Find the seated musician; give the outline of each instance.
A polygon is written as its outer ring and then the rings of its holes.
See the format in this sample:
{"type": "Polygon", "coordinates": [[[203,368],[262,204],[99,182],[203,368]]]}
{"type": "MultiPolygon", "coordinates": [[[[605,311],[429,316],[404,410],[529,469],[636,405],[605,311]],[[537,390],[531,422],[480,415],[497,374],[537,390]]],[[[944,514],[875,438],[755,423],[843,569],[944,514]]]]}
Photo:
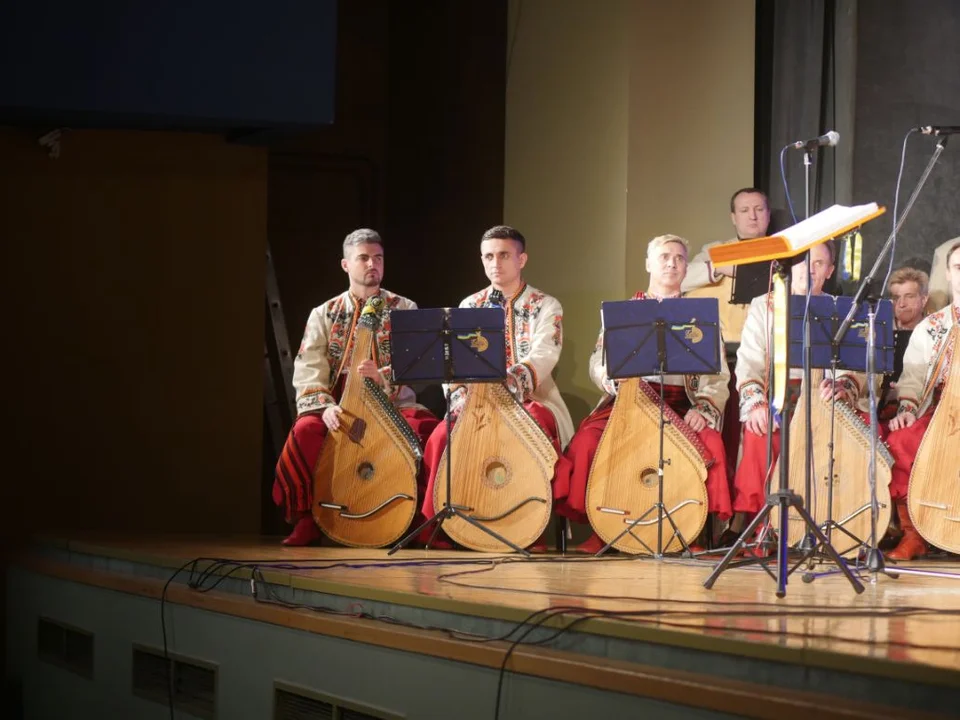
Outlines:
{"type": "Polygon", "coordinates": [[[688,271],[681,287],[683,293],[720,282],[724,277],[734,277],[735,266],[714,267],[709,258],[709,248],[719,245],[749,239],[764,237],[770,224],[770,212],[766,195],[761,190],[754,188],[741,188],[734,193],[730,201],[730,218],[736,232],[736,238],[707,244],[700,251],[689,263],[688,271]]]}
{"type": "MultiPolygon", "coordinates": [[[[910,336],[912,332],[925,316],[929,292],[929,277],[925,272],[911,267],[902,267],[892,273],[888,282],[888,293],[893,304],[895,319],[895,334],[910,336]]],[[[885,391],[878,403],[880,419],[889,422],[897,413],[898,404],[895,394],[897,377],[891,376],[889,389],[885,391]]]]}
{"type": "MultiPolygon", "coordinates": [[[[551,374],[561,355],[563,337],[562,324],[563,308],[557,299],[529,285],[523,278],[523,269],[527,263],[526,240],[520,232],[510,226],[495,226],[486,231],[481,238],[480,249],[481,261],[490,285],[482,290],[465,298],[458,307],[465,308],[501,306],[505,309],[507,323],[505,327],[507,386],[551,440],[558,455],[558,466],[564,462],[562,449],[573,433],[572,419],[551,374]]],[[[441,423],[431,434],[425,446],[423,463],[426,469],[427,483],[422,510],[427,519],[435,514],[433,491],[439,463],[447,442],[445,423],[441,423]]],[[[455,419],[464,403],[468,387],[462,384],[451,389],[451,417],[455,419]]],[[[554,484],[554,494],[561,492],[565,494],[565,489],[554,484]]],[[[539,539],[534,549],[543,549],[539,539]]]]}
{"type": "Polygon", "coordinates": [[[938,245],[934,251],[931,262],[929,294],[928,309],[932,312],[948,306],[952,303],[952,292],[946,280],[947,270],[947,253],[954,244],[960,240],[960,236],[945,241],[938,245]]]}
{"type": "MultiPolygon", "coordinates": [[[[667,403],[699,437],[715,459],[708,471],[706,486],[708,497],[708,511],[723,521],[731,516],[731,507],[724,446],[719,433],[725,404],[728,398],[729,371],[722,352],[720,374],[695,376],[664,375],[664,397],[667,403]]],[[[619,381],[607,377],[603,357],[602,332],[589,361],[590,374],[593,381],[605,394],[593,412],[585,418],[567,448],[566,455],[570,462],[565,470],[571,474],[568,480],[558,477],[557,482],[569,485],[569,491],[565,502],[558,506],[557,512],[577,522],[587,523],[585,502],[590,469],[602,434],[612,412],[619,381]]],[[[687,240],[675,235],[663,235],[650,240],[647,250],[646,267],[651,276],[648,292],[637,292],[632,299],[656,299],[681,297],[681,284],[687,271],[687,240]]],[[[605,545],[595,533],[577,548],[584,552],[597,552],[605,545]]],[[[659,375],[643,378],[659,392],[659,375]]]]}
{"type": "Polygon", "coordinates": [[[907,493],[911,469],[925,431],[931,420],[937,405],[950,361],[946,340],[951,328],[960,318],[960,240],[947,250],[945,272],[952,295],[952,304],[922,319],[912,334],[904,358],[903,369],[896,387],[899,406],[898,415],[890,421],[887,442],[894,459],[890,488],[892,499],[896,507],[904,536],[895,549],[887,555],[893,560],[909,560],[926,553],[929,547],[915,529],[907,508],[907,493]]]}
{"type": "MultiPolygon", "coordinates": [[[[772,321],[773,295],[769,293],[753,300],[745,323],[737,356],[736,375],[739,396],[740,418],[744,427],[741,444],[741,458],[735,475],[733,508],[735,516],[730,529],[739,533],[747,521],[765,506],[767,493],[767,431],[772,430],[772,463],[776,462],[780,446],[779,427],[769,428],[767,393],[767,379],[772,371],[768,353],[769,328],[772,321]]],[[[859,374],[840,370],[835,382],[826,377],[821,383],[820,396],[825,400],[835,397],[856,407],[865,384],[865,377],[859,374]]],[[[835,244],[831,241],[813,247],[810,251],[811,295],[823,295],[823,286],[834,270],[835,244]]],[[[791,270],[791,292],[795,295],[806,295],[808,278],[805,263],[798,260],[791,270]]],[[[791,408],[795,407],[803,375],[802,369],[790,368],[791,408]]]]}
{"type": "Polygon", "coordinates": [[[728,361],[731,372],[730,395],[722,425],[722,434],[727,455],[731,459],[727,467],[731,484],[742,432],[737,410],[738,401],[733,373],[736,365],[734,356],[735,344],[739,342],[749,305],[731,304],[732,286],[730,280],[734,276],[735,266],[713,267],[708,252],[711,247],[765,236],[770,228],[771,214],[766,195],[758,189],[750,187],[736,190],[730,199],[730,219],[736,234],[735,238],[725,241],[709,243],[700,250],[689,263],[688,271],[681,288],[686,293],[701,297],[717,297],[719,301],[722,333],[728,345],[728,361]]]}
{"type": "Polygon", "coordinates": [[[349,289],[311,311],[294,365],[293,384],[296,391],[297,417],[278,460],[272,495],[275,503],[283,509],[285,520],[295,526],[283,544],[294,546],[306,545],[320,538],[321,533],[312,516],[313,474],[326,433],[338,431],[342,410],[337,403],[347,374],[356,373],[379,384],[409,424],[422,444],[439,421],[433,414],[415,402],[415,395],[409,387],[391,385],[390,332],[389,311],[416,309],[416,303],[381,287],[384,269],[383,243],[379,233],[369,229],[358,229],[345,237],[341,265],[349,280],[349,289]],[[353,340],[359,317],[368,299],[377,295],[384,300],[376,332],[375,359],[352,357],[353,340]]]}

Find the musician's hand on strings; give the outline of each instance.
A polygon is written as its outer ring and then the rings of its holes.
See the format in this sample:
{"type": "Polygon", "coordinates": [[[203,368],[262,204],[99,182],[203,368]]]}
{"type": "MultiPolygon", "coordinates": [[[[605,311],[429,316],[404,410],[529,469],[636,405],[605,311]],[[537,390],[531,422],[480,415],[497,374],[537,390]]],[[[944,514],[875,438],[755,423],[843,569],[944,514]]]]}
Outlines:
{"type": "Polygon", "coordinates": [[[505,379],[505,386],[519,401],[523,402],[523,389],[515,375],[514,375],[508,370],[505,379]]]}
{"type": "Polygon", "coordinates": [[[686,414],[684,418],[685,423],[690,426],[693,431],[698,432],[707,426],[707,420],[700,412],[694,409],[690,409],[686,414]]]}
{"type": "Polygon", "coordinates": [[[822,400],[828,401],[833,397],[838,402],[843,401],[849,398],[849,393],[842,385],[838,385],[837,382],[826,377],[821,383],[820,387],[822,400]]]}
{"type": "Polygon", "coordinates": [[[900,413],[890,421],[889,426],[890,431],[892,432],[912,426],[917,420],[916,416],[912,412],[907,411],[900,413]]]}
{"type": "Polygon", "coordinates": [[[765,406],[759,406],[750,411],[744,423],[745,427],[751,432],[759,436],[763,436],[768,432],[769,426],[768,408],[765,406]]]}
{"type": "Polygon", "coordinates": [[[366,359],[359,364],[356,369],[361,376],[372,380],[382,387],[384,383],[383,378],[373,359],[366,359]]]}
{"type": "Polygon", "coordinates": [[[331,405],[325,409],[322,415],[322,420],[330,431],[336,431],[340,426],[340,415],[343,409],[336,405],[331,405]]]}

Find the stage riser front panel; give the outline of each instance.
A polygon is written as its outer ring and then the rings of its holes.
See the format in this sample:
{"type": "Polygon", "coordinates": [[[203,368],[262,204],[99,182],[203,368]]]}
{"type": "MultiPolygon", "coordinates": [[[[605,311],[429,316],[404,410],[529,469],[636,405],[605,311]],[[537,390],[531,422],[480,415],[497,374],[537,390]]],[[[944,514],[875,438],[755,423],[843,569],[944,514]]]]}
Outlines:
{"type": "MultiPolygon", "coordinates": [[[[280,681],[408,718],[491,719],[497,687],[497,671],[472,665],[329,637],[183,606],[169,605],[166,617],[170,650],[181,657],[215,665],[217,717],[223,720],[268,720],[273,717],[274,683],[280,681]]],[[[13,568],[8,575],[8,668],[22,684],[25,719],[68,718],[136,718],[144,720],[164,720],[170,716],[165,705],[135,697],[131,691],[133,645],[162,649],[159,604],[154,600],[66,581],[13,568]],[[37,621],[41,616],[94,634],[94,658],[92,680],[37,658],[37,621]]],[[[629,717],[719,719],[733,716],[538,678],[511,675],[506,679],[501,719],[554,719],[568,717],[629,717]]]]}

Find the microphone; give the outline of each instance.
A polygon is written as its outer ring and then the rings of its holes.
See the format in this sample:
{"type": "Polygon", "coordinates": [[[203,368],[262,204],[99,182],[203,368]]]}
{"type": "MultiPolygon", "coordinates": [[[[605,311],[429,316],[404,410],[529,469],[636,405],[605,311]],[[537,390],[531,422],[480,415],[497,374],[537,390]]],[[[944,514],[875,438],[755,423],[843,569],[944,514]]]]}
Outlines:
{"type": "Polygon", "coordinates": [[[813,139],[804,141],[798,141],[790,144],[789,146],[796,149],[805,149],[809,150],[821,146],[835,146],[839,142],[840,136],[836,131],[831,130],[825,134],[813,139]]]}
{"type": "Polygon", "coordinates": [[[489,295],[486,304],[487,307],[503,307],[505,303],[505,297],[502,291],[494,288],[489,295]]]}
{"type": "Polygon", "coordinates": [[[957,134],[960,133],[960,126],[921,126],[916,129],[922,134],[936,136],[957,134]]]}

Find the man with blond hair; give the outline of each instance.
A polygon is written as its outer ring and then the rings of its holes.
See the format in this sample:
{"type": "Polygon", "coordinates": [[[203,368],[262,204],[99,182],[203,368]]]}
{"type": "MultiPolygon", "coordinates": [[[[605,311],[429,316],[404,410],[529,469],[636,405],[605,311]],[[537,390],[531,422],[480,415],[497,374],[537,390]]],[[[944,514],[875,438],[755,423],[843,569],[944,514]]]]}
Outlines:
{"type": "MultiPolygon", "coordinates": [[[[730,517],[731,507],[724,446],[720,433],[724,408],[729,396],[728,384],[730,376],[724,354],[720,353],[721,369],[718,375],[664,375],[663,395],[667,405],[696,433],[716,461],[709,467],[707,479],[708,510],[722,520],[730,517]]],[[[603,336],[602,331],[589,361],[590,378],[604,394],[595,409],[581,424],[568,446],[565,455],[569,462],[563,467],[570,477],[561,478],[558,471],[557,482],[567,484],[569,488],[565,501],[557,507],[557,513],[577,522],[586,522],[586,491],[590,468],[602,434],[609,420],[620,381],[608,377],[602,348],[603,336]]],[[[632,300],[678,298],[682,296],[681,285],[687,272],[688,241],[676,235],[662,235],[651,240],[647,249],[646,269],[650,274],[649,290],[635,293],[632,300]]],[[[604,544],[595,533],[577,549],[587,552],[597,552],[604,544]]],[[[661,388],[659,375],[642,378],[659,394],[661,388]]]]}

